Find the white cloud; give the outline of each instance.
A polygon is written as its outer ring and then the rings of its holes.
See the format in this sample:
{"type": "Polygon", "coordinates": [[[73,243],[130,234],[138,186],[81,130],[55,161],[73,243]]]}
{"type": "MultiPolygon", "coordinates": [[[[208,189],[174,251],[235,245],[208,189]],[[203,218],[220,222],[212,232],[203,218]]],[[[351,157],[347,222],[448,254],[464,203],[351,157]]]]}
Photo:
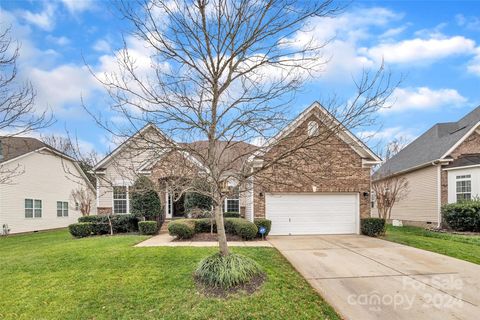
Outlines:
{"type": "Polygon", "coordinates": [[[375,140],[376,142],[383,141],[389,142],[395,140],[395,139],[407,142],[414,140],[416,136],[411,129],[407,129],[400,126],[385,128],[380,130],[362,131],[356,135],[363,140],[375,140]]]}
{"type": "Polygon", "coordinates": [[[472,54],[475,49],[475,41],[461,36],[456,36],[448,38],[438,38],[422,39],[418,38],[392,43],[384,43],[371,48],[363,48],[359,51],[378,62],[383,58],[388,63],[431,63],[450,56],[464,54],[472,54]]]}
{"type": "Polygon", "coordinates": [[[480,76],[480,48],[479,46],[476,50],[476,55],[469,63],[467,67],[467,69],[469,72],[478,76],[480,76]]]}
{"type": "Polygon", "coordinates": [[[369,68],[373,66],[374,62],[367,57],[359,55],[357,51],[358,43],[363,40],[370,39],[372,36],[370,28],[387,27],[391,22],[401,19],[402,15],[387,9],[378,7],[373,8],[359,9],[334,17],[326,17],[312,18],[306,31],[296,33],[292,38],[285,40],[291,44],[300,47],[306,44],[312,39],[317,44],[323,44],[329,41],[328,45],[324,49],[324,57],[329,60],[319,76],[328,81],[334,80],[345,81],[345,76],[349,77],[358,73],[364,68],[369,68]]]}
{"type": "MultiPolygon", "coordinates": [[[[32,41],[33,33],[29,24],[20,23],[21,12],[17,12],[20,16],[15,16],[14,13],[4,10],[0,10],[0,21],[7,23],[12,26],[12,32],[17,40],[21,43],[20,54],[18,61],[18,76],[21,81],[31,81],[33,86],[37,93],[35,101],[35,107],[38,112],[42,112],[46,108],[50,108],[57,115],[67,110],[63,115],[67,116],[77,116],[83,112],[79,106],[81,102],[81,96],[87,98],[93,96],[93,92],[100,89],[100,85],[92,76],[83,64],[78,65],[70,64],[59,64],[58,59],[60,56],[55,50],[51,49],[42,50],[36,47],[32,41]]],[[[45,39],[58,45],[66,45],[70,39],[63,37],[56,37],[49,34],[45,39]]]]}
{"type": "Polygon", "coordinates": [[[464,27],[469,30],[478,31],[480,31],[480,18],[475,16],[471,16],[467,17],[461,14],[457,14],[455,17],[456,22],[459,26],[464,27]]]}
{"type": "Polygon", "coordinates": [[[49,3],[44,6],[42,11],[38,13],[34,13],[30,11],[26,10],[21,12],[21,17],[28,22],[44,30],[49,31],[53,29],[55,24],[54,15],[56,8],[54,4],[49,3]]]}
{"type": "Polygon", "coordinates": [[[410,110],[427,110],[442,107],[456,107],[465,104],[468,100],[464,97],[455,89],[446,89],[446,88],[435,90],[425,87],[420,87],[416,88],[396,88],[387,104],[392,105],[390,108],[382,109],[382,112],[398,112],[410,110]]]}
{"type": "Polygon", "coordinates": [[[62,65],[50,70],[44,70],[37,68],[32,68],[29,72],[29,77],[37,92],[36,104],[40,110],[47,107],[51,108],[55,111],[62,111],[64,106],[68,104],[73,104],[80,105],[81,97],[89,98],[95,89],[99,89],[99,84],[92,76],[86,67],[81,67],[74,65],[62,65]]]}
{"type": "Polygon", "coordinates": [[[85,11],[93,8],[94,6],[94,1],[92,0],[61,0],[66,7],[70,13],[76,13],[85,11]]]}
{"type": "Polygon", "coordinates": [[[50,42],[54,43],[60,46],[64,46],[70,44],[71,40],[64,36],[56,37],[51,35],[47,35],[46,39],[50,42]]]}
{"type": "Polygon", "coordinates": [[[112,51],[112,49],[109,42],[107,40],[101,39],[97,41],[96,41],[93,47],[94,50],[98,52],[101,52],[108,53],[112,51]]]}
{"type": "Polygon", "coordinates": [[[406,25],[404,26],[393,28],[391,28],[387,30],[378,37],[382,38],[391,38],[396,36],[402,33],[406,30],[408,26],[406,25]]]}

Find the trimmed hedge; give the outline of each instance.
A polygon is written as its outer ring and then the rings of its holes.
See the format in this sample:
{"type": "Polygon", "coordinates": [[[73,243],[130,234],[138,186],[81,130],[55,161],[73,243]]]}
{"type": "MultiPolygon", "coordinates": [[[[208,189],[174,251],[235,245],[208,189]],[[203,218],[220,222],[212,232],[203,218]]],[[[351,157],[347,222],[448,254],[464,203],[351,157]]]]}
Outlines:
{"type": "Polygon", "coordinates": [[[248,240],[254,239],[257,236],[258,230],[257,226],[253,223],[243,219],[239,218],[233,218],[231,219],[235,219],[234,224],[234,226],[235,234],[242,237],[243,239],[248,240]]]}
{"type": "MultiPolygon", "coordinates": [[[[192,237],[196,233],[210,233],[211,229],[211,220],[207,218],[202,219],[182,219],[171,221],[168,227],[169,234],[180,239],[187,239],[192,237]],[[172,230],[169,229],[172,225],[172,230]]],[[[246,240],[250,240],[256,237],[258,232],[258,227],[253,223],[241,218],[225,218],[224,221],[225,230],[226,234],[237,235],[246,240]]],[[[213,232],[217,233],[216,223],[213,219],[213,232]]]]}
{"type": "Polygon", "coordinates": [[[77,238],[81,238],[90,236],[92,233],[92,226],[93,224],[89,222],[83,222],[79,223],[76,223],[69,225],[69,231],[71,235],[77,238]]]}
{"type": "Polygon", "coordinates": [[[471,200],[457,203],[449,204],[442,206],[442,214],[444,222],[452,229],[456,231],[463,231],[480,232],[480,200],[471,200]]]}
{"type": "Polygon", "coordinates": [[[178,238],[179,239],[187,239],[192,238],[195,233],[195,222],[191,220],[185,219],[179,219],[181,220],[176,220],[169,223],[168,228],[169,234],[178,238]]]}
{"type": "Polygon", "coordinates": [[[385,220],[380,218],[363,218],[365,219],[361,219],[361,230],[362,234],[373,237],[376,237],[385,233],[385,220]]]}
{"type": "MultiPolygon", "coordinates": [[[[135,215],[131,214],[123,214],[121,215],[114,215],[110,216],[112,224],[113,232],[115,233],[138,232],[138,219],[135,215]]],[[[93,233],[98,235],[111,233],[110,232],[109,224],[108,220],[108,216],[104,215],[94,215],[90,216],[84,216],[79,218],[78,221],[82,223],[84,222],[88,222],[93,224],[92,228],[93,233]]]]}
{"type": "Polygon", "coordinates": [[[139,223],[138,221],[138,226],[140,234],[147,235],[153,235],[157,233],[158,229],[158,225],[156,221],[140,221],[139,223]]]}
{"type": "Polygon", "coordinates": [[[254,239],[258,231],[257,226],[253,223],[246,220],[242,218],[225,218],[224,220],[225,232],[228,234],[238,235],[239,236],[246,240],[254,239]]]}
{"type": "Polygon", "coordinates": [[[240,218],[240,213],[238,212],[224,212],[224,217],[235,218],[240,218]]]}
{"type": "Polygon", "coordinates": [[[194,220],[195,226],[194,231],[195,229],[195,233],[210,233],[211,231],[211,224],[213,223],[213,232],[216,233],[217,231],[216,226],[216,222],[213,218],[213,221],[211,219],[207,218],[204,218],[200,219],[196,219],[194,220]]]}
{"type": "MultiPolygon", "coordinates": [[[[271,220],[266,219],[262,218],[258,218],[253,220],[259,231],[261,227],[264,227],[266,230],[265,234],[263,235],[264,237],[268,236],[269,233],[271,229],[271,224],[272,224],[271,220]]],[[[262,237],[261,233],[257,233],[257,237],[262,237]]]]}

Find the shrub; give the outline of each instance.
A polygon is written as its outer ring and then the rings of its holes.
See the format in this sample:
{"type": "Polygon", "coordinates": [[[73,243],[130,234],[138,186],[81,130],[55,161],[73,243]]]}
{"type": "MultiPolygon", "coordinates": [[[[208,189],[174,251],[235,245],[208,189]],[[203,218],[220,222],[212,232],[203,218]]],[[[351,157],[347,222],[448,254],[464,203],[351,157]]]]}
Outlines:
{"type": "MultiPolygon", "coordinates": [[[[271,229],[271,224],[272,224],[271,220],[266,219],[262,218],[258,218],[253,220],[259,231],[261,227],[263,227],[267,230],[266,231],[263,236],[266,237],[269,233],[271,229]]],[[[261,233],[257,233],[257,237],[262,237],[261,233]]]]}
{"type": "Polygon", "coordinates": [[[148,220],[156,220],[160,216],[161,212],[161,202],[158,193],[154,190],[154,186],[152,182],[149,178],[143,176],[138,178],[135,182],[132,188],[131,195],[131,212],[138,217],[143,217],[148,220]]]}
{"type": "Polygon", "coordinates": [[[239,236],[246,240],[250,240],[256,237],[258,230],[257,226],[253,223],[241,218],[225,218],[225,225],[226,233],[234,234],[239,236]],[[233,228],[233,233],[232,231],[233,228]]]}
{"type": "Polygon", "coordinates": [[[99,222],[97,223],[91,223],[92,225],[92,233],[98,235],[102,235],[111,233],[110,232],[110,228],[108,223],[99,222]]]}
{"type": "Polygon", "coordinates": [[[385,233],[385,220],[380,218],[364,218],[366,219],[361,219],[361,230],[362,234],[373,237],[376,237],[385,233]]]}
{"type": "Polygon", "coordinates": [[[212,200],[210,197],[200,193],[193,192],[189,192],[185,194],[184,206],[187,211],[189,211],[193,209],[199,209],[205,211],[210,211],[212,207],[212,200]]]}
{"type": "Polygon", "coordinates": [[[147,235],[152,235],[157,233],[158,229],[158,225],[156,221],[141,221],[137,223],[139,228],[140,234],[147,235]]]}
{"type": "Polygon", "coordinates": [[[87,237],[91,235],[92,233],[92,223],[88,222],[83,222],[79,223],[75,223],[68,226],[70,232],[72,236],[79,238],[87,237]]]}
{"type": "Polygon", "coordinates": [[[471,200],[452,204],[448,204],[442,207],[442,213],[443,219],[450,228],[457,231],[467,231],[480,232],[480,200],[471,200]]]}
{"type": "Polygon", "coordinates": [[[83,216],[78,218],[78,222],[82,223],[83,222],[88,222],[92,223],[103,222],[104,219],[106,219],[106,216],[96,215],[91,215],[89,216],[83,216]]]}
{"type": "Polygon", "coordinates": [[[240,213],[238,212],[224,212],[224,217],[240,218],[240,213]]]}
{"type": "Polygon", "coordinates": [[[224,220],[224,224],[225,232],[228,234],[232,234],[232,235],[236,234],[235,230],[236,220],[240,218],[225,218],[224,220]]]}
{"type": "Polygon", "coordinates": [[[194,231],[195,229],[195,233],[200,233],[211,232],[211,225],[213,222],[213,232],[217,233],[216,224],[216,223],[214,219],[212,220],[208,218],[205,218],[201,219],[196,219],[194,220],[195,226],[194,231]]]}
{"type": "MultiPolygon", "coordinates": [[[[135,232],[138,231],[138,219],[135,215],[129,214],[125,214],[121,215],[110,215],[113,231],[115,233],[135,232]]],[[[93,215],[91,216],[83,216],[78,219],[79,222],[88,222],[93,224],[92,229],[93,233],[98,234],[106,234],[110,233],[110,229],[109,225],[108,216],[104,215],[93,215]]]]}
{"type": "MultiPolygon", "coordinates": [[[[114,233],[119,233],[134,232],[138,231],[138,219],[135,215],[131,214],[127,214],[123,215],[116,215],[111,217],[112,221],[112,225],[114,233]]],[[[108,224],[108,219],[107,222],[108,224]]]]}
{"type": "Polygon", "coordinates": [[[207,218],[211,217],[212,213],[211,212],[204,209],[202,209],[198,208],[188,209],[187,214],[188,218],[195,219],[200,219],[207,218]]]}
{"type": "Polygon", "coordinates": [[[261,268],[253,259],[241,255],[232,253],[226,256],[223,256],[217,253],[203,259],[200,263],[195,272],[196,278],[204,284],[208,286],[226,289],[243,284],[247,283],[255,277],[264,274],[261,268]]]}
{"type": "Polygon", "coordinates": [[[195,222],[191,220],[183,219],[179,220],[176,220],[169,223],[168,228],[169,233],[171,236],[175,236],[179,239],[187,239],[192,238],[195,233],[195,222]]]}

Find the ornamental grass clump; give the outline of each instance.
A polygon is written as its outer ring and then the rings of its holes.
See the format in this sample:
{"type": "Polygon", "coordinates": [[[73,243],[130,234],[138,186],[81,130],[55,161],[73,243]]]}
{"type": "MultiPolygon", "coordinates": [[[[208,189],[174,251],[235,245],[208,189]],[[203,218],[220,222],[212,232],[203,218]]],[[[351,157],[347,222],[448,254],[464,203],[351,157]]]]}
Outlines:
{"type": "Polygon", "coordinates": [[[226,289],[245,284],[249,282],[256,277],[259,277],[265,274],[258,263],[252,259],[241,255],[232,253],[226,256],[222,256],[219,252],[211,256],[204,258],[200,263],[195,273],[195,277],[203,284],[210,287],[214,287],[226,289]]]}

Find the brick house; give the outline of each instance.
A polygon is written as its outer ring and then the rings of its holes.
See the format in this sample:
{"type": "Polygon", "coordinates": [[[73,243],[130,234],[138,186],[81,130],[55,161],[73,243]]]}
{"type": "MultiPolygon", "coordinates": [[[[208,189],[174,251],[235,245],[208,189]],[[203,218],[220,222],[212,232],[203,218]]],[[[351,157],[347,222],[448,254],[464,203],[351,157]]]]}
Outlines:
{"type": "MultiPolygon", "coordinates": [[[[477,107],[458,121],[436,124],[393,157],[384,163],[373,175],[373,183],[392,176],[403,176],[409,181],[408,196],[394,205],[392,212],[392,219],[401,220],[404,224],[417,225],[439,225],[441,221],[441,206],[448,203],[452,203],[480,196],[480,107],[477,107]]],[[[377,214],[376,208],[372,209],[372,216],[377,214]]]]}
{"type": "MultiPolygon", "coordinates": [[[[380,159],[363,143],[345,128],[318,103],[314,103],[304,111],[283,130],[261,147],[242,142],[235,142],[235,147],[222,149],[227,142],[219,141],[216,148],[229,151],[223,152],[221,162],[231,166],[232,171],[258,168],[281,151],[284,146],[271,142],[287,137],[300,137],[312,134],[312,129],[324,130],[326,120],[341,128],[322,142],[300,151],[256,175],[249,182],[249,187],[225,200],[224,210],[240,212],[243,217],[249,220],[260,217],[265,217],[273,221],[271,234],[327,234],[358,233],[360,217],[370,217],[370,179],[372,166],[379,163],[380,159]],[[245,154],[245,157],[236,158],[236,154],[245,154]],[[304,174],[299,174],[299,166],[304,174]]],[[[118,214],[129,212],[129,189],[138,175],[146,175],[158,185],[164,213],[166,219],[184,215],[182,198],[172,194],[169,177],[180,175],[172,171],[175,165],[180,162],[187,168],[185,174],[203,166],[200,160],[188,155],[167,153],[156,155],[147,152],[135,151],[137,144],[135,140],[140,135],[150,135],[159,139],[166,139],[161,131],[150,123],[134,135],[96,165],[94,169],[98,177],[97,188],[97,206],[99,212],[112,212],[118,214]]],[[[196,150],[206,150],[206,141],[195,141],[188,144],[196,150]]]]}

